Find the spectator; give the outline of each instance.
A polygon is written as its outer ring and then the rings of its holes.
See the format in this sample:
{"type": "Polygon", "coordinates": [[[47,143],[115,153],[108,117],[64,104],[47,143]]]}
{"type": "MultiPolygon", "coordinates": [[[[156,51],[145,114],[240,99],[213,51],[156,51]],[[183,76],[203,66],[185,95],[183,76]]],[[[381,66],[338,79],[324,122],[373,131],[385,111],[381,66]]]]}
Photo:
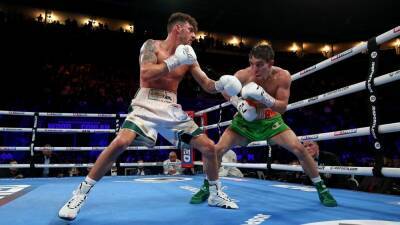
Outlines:
{"type": "MultiPolygon", "coordinates": [[[[5,178],[10,178],[19,179],[24,178],[24,176],[21,170],[18,169],[20,168],[13,167],[9,167],[11,168],[2,170],[1,169],[2,173],[1,171],[0,177],[5,178]]],[[[12,159],[9,162],[10,166],[14,166],[15,165],[19,163],[16,160],[12,159]]]]}
{"type": "Polygon", "coordinates": [[[118,174],[118,168],[116,166],[112,166],[110,173],[111,176],[117,176],[118,174]]]}
{"type": "Polygon", "coordinates": [[[68,173],[70,177],[76,176],[80,176],[80,171],[77,167],[73,167],[69,169],[68,173]]]}
{"type": "MultiPolygon", "coordinates": [[[[243,173],[236,167],[222,166],[220,166],[219,172],[219,176],[226,176],[239,177],[243,177],[243,173]]],[[[233,150],[229,150],[223,155],[222,159],[222,163],[237,163],[237,158],[236,154],[233,150]]]]}
{"type": "Polygon", "coordinates": [[[182,170],[181,167],[181,161],[178,159],[177,158],[176,152],[173,151],[169,153],[169,159],[168,159],[163,162],[164,174],[167,175],[180,175],[182,170]]]}
{"type": "Polygon", "coordinates": [[[41,13],[37,18],[37,21],[41,23],[42,21],[43,23],[43,17],[41,13]]]}
{"type": "MultiPolygon", "coordinates": [[[[324,151],[320,151],[318,143],[314,141],[306,141],[302,143],[313,159],[316,161],[319,166],[341,166],[340,162],[338,158],[335,154],[328,152],[324,151]]],[[[324,173],[320,176],[322,176],[324,181],[327,186],[332,187],[338,187],[340,188],[347,187],[346,182],[346,177],[342,175],[336,175],[328,173],[324,173]]],[[[354,182],[354,177],[353,180],[354,182]]]]}
{"type": "MultiPolygon", "coordinates": [[[[52,146],[48,144],[44,146],[46,148],[39,155],[35,161],[36,163],[41,164],[48,165],[53,164],[57,164],[61,163],[61,162],[56,154],[52,151],[51,147],[52,146]]],[[[47,167],[43,168],[38,168],[38,171],[37,176],[42,177],[62,177],[64,176],[64,172],[63,168],[52,168],[47,167]]]]}
{"type": "Polygon", "coordinates": [[[149,173],[151,172],[147,169],[142,165],[140,165],[144,163],[144,161],[142,160],[138,160],[137,163],[139,164],[138,166],[135,174],[139,176],[143,176],[151,174],[149,173]]]}

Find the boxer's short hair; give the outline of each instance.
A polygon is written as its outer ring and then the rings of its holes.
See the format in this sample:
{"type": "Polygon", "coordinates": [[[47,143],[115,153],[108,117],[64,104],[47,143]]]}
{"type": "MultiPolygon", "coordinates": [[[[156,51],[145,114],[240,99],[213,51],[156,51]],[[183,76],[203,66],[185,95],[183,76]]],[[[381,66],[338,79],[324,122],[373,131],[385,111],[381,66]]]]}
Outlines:
{"type": "Polygon", "coordinates": [[[266,45],[264,44],[262,45],[257,45],[252,48],[249,54],[249,58],[253,57],[255,58],[262,59],[267,61],[274,60],[274,51],[270,45],[266,45]]]}
{"type": "Polygon", "coordinates": [[[198,28],[198,24],[195,18],[194,18],[188,14],[177,12],[178,13],[174,13],[169,17],[167,27],[168,34],[172,29],[175,24],[179,23],[183,23],[187,22],[194,27],[194,32],[197,32],[198,28]]]}

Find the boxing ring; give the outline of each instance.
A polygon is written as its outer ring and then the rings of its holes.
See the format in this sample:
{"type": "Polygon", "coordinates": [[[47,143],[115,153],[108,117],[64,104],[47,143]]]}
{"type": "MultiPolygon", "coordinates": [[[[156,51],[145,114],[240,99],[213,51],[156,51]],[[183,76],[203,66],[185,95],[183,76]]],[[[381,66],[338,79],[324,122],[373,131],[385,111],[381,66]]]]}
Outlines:
{"type": "MultiPolygon", "coordinates": [[[[323,207],[319,203],[315,189],[309,186],[248,178],[239,179],[231,178],[223,178],[223,184],[229,187],[226,192],[239,203],[240,210],[231,210],[209,207],[205,204],[195,205],[188,204],[190,197],[202,183],[203,176],[181,176],[177,177],[153,176],[137,177],[126,176],[122,177],[104,177],[92,191],[82,211],[73,224],[230,224],[318,224],[374,224],[400,224],[400,196],[376,194],[337,189],[330,189],[340,205],[334,208],[323,207]],[[337,221],[330,223],[325,221],[337,221]]],[[[46,178],[0,179],[0,224],[68,224],[57,217],[58,210],[70,196],[72,191],[83,178],[46,178]]],[[[0,146],[0,151],[28,151],[32,158],[37,152],[49,148],[36,146],[36,136],[45,133],[51,134],[56,133],[105,133],[118,134],[120,119],[126,117],[126,114],[102,114],[0,111],[0,115],[33,117],[33,128],[0,127],[0,132],[19,132],[32,134],[30,146],[0,146]],[[38,120],[43,117],[75,117],[108,118],[115,119],[115,129],[52,129],[38,127],[38,120]]],[[[374,87],[400,80],[400,69],[374,78],[374,69],[371,62],[370,75],[367,80],[313,97],[289,104],[286,110],[293,110],[367,89],[370,93],[369,97],[372,111],[375,105],[374,87]]],[[[381,146],[378,135],[400,131],[400,122],[380,124],[375,120],[369,127],[363,127],[299,136],[299,140],[309,140],[320,141],[371,135],[374,137],[374,148],[379,152],[381,146]]],[[[297,80],[371,48],[375,43],[375,47],[400,35],[400,26],[378,36],[368,43],[364,43],[336,55],[293,75],[292,80],[297,80]]],[[[319,166],[320,173],[359,175],[365,176],[382,175],[386,177],[400,177],[400,168],[370,167],[319,166]]],[[[267,163],[223,163],[223,165],[247,168],[293,171],[303,171],[299,165],[274,164],[268,161],[267,163]]],[[[54,168],[91,167],[93,164],[32,164],[0,164],[0,168],[54,168]]],[[[211,125],[205,125],[202,115],[231,105],[227,102],[195,113],[195,117],[201,117],[202,129],[207,130],[228,126],[231,121],[226,121],[211,125]]],[[[49,147],[54,151],[101,151],[106,147],[49,147]]],[[[130,146],[127,150],[147,150],[178,149],[174,146],[156,146],[152,148],[141,146],[130,146]]],[[[119,167],[143,166],[159,166],[159,163],[149,162],[145,163],[118,163],[119,167]]],[[[267,141],[251,142],[248,147],[268,146],[267,141]]],[[[202,165],[202,162],[195,162],[194,165],[202,165]]],[[[370,51],[372,60],[376,58],[370,51]]]]}
{"type": "MultiPolygon", "coordinates": [[[[279,224],[306,224],[311,222],[335,220],[376,220],[399,221],[400,215],[400,197],[351,191],[338,189],[330,189],[339,203],[338,207],[333,208],[320,206],[314,187],[254,179],[222,179],[223,184],[228,186],[227,191],[233,199],[237,200],[240,207],[238,210],[228,210],[220,208],[210,207],[206,204],[193,205],[189,203],[190,197],[202,183],[203,176],[180,176],[178,180],[173,177],[155,177],[151,176],[139,177],[123,176],[125,177],[104,177],[91,192],[89,198],[78,217],[70,224],[118,224],[122,225],[135,224],[173,224],[206,225],[279,224]]],[[[44,224],[59,225],[68,223],[58,218],[58,210],[70,196],[71,191],[82,181],[82,177],[70,178],[42,178],[18,180],[1,180],[1,185],[13,189],[17,189],[18,185],[29,185],[20,188],[25,194],[1,206],[0,211],[1,224],[44,224]]],[[[361,224],[356,222],[347,224],[361,224]]],[[[371,225],[384,223],[370,223],[371,225]]]]}

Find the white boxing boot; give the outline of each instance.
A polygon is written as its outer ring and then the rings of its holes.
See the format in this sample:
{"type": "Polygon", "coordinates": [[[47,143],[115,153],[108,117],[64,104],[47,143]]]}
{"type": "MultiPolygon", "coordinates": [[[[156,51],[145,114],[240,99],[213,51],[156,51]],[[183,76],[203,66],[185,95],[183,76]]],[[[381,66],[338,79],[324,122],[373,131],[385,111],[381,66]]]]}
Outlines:
{"type": "Polygon", "coordinates": [[[239,208],[237,204],[231,199],[229,198],[227,194],[222,191],[220,182],[216,182],[215,184],[210,184],[212,183],[211,181],[209,186],[210,194],[210,195],[208,199],[208,205],[211,206],[224,208],[229,209],[237,209],[239,208]]]}
{"type": "Polygon", "coordinates": [[[58,214],[61,219],[68,220],[70,221],[75,219],[81,208],[84,204],[86,199],[89,192],[93,186],[89,184],[85,181],[84,180],[74,192],[73,190],[73,195],[69,201],[60,209],[59,214],[58,214]]]}

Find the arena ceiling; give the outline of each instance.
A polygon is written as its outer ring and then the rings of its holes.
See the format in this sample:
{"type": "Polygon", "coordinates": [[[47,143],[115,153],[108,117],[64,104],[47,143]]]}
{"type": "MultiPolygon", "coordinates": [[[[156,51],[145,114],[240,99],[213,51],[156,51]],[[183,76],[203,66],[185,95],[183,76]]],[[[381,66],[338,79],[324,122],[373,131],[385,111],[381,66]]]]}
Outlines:
{"type": "Polygon", "coordinates": [[[137,30],[148,30],[156,34],[165,32],[165,25],[168,17],[172,12],[179,11],[186,12],[197,18],[201,30],[247,36],[251,36],[279,40],[328,41],[336,42],[343,41],[364,40],[375,35],[378,35],[400,24],[400,0],[228,0],[224,1],[220,0],[56,0],[0,0],[2,2],[74,12],[85,13],[95,16],[101,16],[122,19],[133,20],[137,30]]]}

